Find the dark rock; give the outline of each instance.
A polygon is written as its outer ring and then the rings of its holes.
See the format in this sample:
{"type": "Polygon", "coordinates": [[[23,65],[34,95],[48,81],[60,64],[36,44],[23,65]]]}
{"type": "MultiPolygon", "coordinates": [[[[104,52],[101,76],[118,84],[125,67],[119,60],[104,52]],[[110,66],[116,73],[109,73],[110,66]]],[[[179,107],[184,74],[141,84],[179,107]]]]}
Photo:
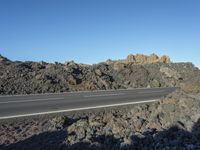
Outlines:
{"type": "Polygon", "coordinates": [[[136,105],[130,106],[105,109],[96,112],[92,110],[84,113],[78,112],[71,116],[61,116],[52,118],[49,116],[45,119],[40,118],[36,119],[31,118],[22,120],[16,120],[11,123],[0,123],[0,149],[81,149],[153,149],[200,149],[200,145],[199,141],[200,137],[200,114],[199,112],[200,108],[199,81],[200,74],[199,70],[189,63],[169,63],[168,57],[163,57],[161,63],[156,55],[152,55],[148,57],[141,55],[133,56],[131,55],[126,59],[130,62],[116,61],[111,61],[109,63],[101,63],[94,65],[88,65],[78,64],[71,62],[53,64],[42,62],[12,62],[1,56],[0,61],[0,94],[28,94],[35,93],[58,92],[85,90],[110,89],[141,87],[157,87],[182,86],[173,93],[156,103],[136,105]]]}

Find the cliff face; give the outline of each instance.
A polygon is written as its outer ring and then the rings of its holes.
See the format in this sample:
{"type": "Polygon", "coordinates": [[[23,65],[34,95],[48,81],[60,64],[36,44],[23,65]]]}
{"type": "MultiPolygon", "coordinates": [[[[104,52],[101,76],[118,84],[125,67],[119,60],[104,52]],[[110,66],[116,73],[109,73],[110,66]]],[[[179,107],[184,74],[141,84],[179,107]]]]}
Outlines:
{"type": "Polygon", "coordinates": [[[127,64],[131,63],[136,64],[141,64],[156,63],[158,62],[168,64],[166,63],[171,63],[171,61],[169,57],[165,55],[164,55],[160,57],[159,58],[156,54],[152,54],[149,56],[141,54],[137,54],[135,55],[131,54],[129,55],[128,55],[126,59],[119,60],[115,61],[109,60],[106,61],[107,64],[118,63],[122,63],[127,64]]]}
{"type": "Polygon", "coordinates": [[[0,67],[0,94],[20,94],[41,93],[74,91],[85,90],[112,89],[127,88],[150,87],[168,87],[179,86],[189,80],[195,76],[198,76],[199,72],[191,63],[170,63],[170,59],[166,56],[159,57],[153,54],[149,56],[139,55],[131,55],[127,56],[127,59],[119,61],[113,61],[105,62],[93,65],[76,64],[74,61],[68,62],[63,64],[59,63],[51,64],[53,63],[37,62],[21,62],[17,61],[15,62],[11,61],[6,58],[1,56],[0,67]]]}
{"type": "Polygon", "coordinates": [[[125,61],[127,63],[143,64],[150,63],[154,63],[158,62],[165,63],[170,63],[170,59],[167,55],[166,57],[165,55],[159,58],[157,55],[153,54],[149,55],[151,56],[146,56],[141,54],[137,54],[135,55],[128,55],[125,61]]]}

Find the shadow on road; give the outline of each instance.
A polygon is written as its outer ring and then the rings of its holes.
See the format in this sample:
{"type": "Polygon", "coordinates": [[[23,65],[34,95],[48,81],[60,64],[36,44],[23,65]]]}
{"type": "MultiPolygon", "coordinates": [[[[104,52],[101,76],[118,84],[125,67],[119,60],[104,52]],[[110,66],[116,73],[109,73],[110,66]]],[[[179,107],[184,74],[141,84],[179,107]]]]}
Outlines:
{"type": "Polygon", "coordinates": [[[157,132],[153,130],[143,133],[142,137],[133,135],[130,140],[131,144],[127,144],[123,143],[123,145],[121,139],[117,139],[113,136],[105,136],[103,135],[99,136],[95,136],[91,138],[92,144],[85,142],[79,142],[75,144],[70,146],[66,144],[67,135],[67,131],[64,130],[52,132],[47,132],[39,134],[20,142],[6,146],[1,144],[0,149],[3,150],[65,150],[70,149],[77,150],[81,149],[86,150],[93,150],[97,149],[114,150],[118,149],[122,150],[135,149],[133,150],[160,149],[188,149],[186,150],[200,149],[200,119],[195,123],[191,132],[188,132],[178,126],[174,126],[165,131],[157,132]]]}

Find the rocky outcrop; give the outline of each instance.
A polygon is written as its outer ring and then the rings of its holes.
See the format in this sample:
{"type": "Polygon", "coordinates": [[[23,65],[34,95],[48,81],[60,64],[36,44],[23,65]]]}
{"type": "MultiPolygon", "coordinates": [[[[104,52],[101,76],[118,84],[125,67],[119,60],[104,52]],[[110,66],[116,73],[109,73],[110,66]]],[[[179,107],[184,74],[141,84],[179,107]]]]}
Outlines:
{"type": "Polygon", "coordinates": [[[169,57],[165,55],[164,55],[160,57],[159,58],[156,54],[152,54],[149,56],[141,54],[137,54],[135,55],[131,54],[129,55],[128,55],[126,59],[115,61],[110,60],[110,59],[105,62],[108,64],[122,63],[127,64],[131,63],[136,64],[140,64],[155,63],[159,62],[162,63],[171,63],[171,61],[169,57]]]}
{"type": "Polygon", "coordinates": [[[196,77],[195,77],[193,78],[189,81],[182,85],[181,84],[181,88],[182,88],[184,92],[189,93],[193,93],[193,94],[197,93],[195,94],[200,93],[200,78],[196,77]]]}
{"type": "Polygon", "coordinates": [[[159,149],[157,150],[180,149],[193,150],[200,149],[200,71],[190,63],[169,63],[168,57],[161,57],[162,61],[157,63],[158,58],[155,54],[147,58],[143,54],[135,56],[128,56],[129,63],[119,62],[101,63],[94,65],[89,65],[77,64],[73,61],[62,64],[59,63],[53,64],[42,62],[13,62],[4,58],[0,63],[0,90],[1,94],[21,94],[70,91],[79,90],[112,89],[136,87],[157,87],[180,86],[175,92],[163,98],[159,102],[145,104],[124,106],[105,109],[91,110],[53,116],[44,116],[40,118],[24,118],[5,121],[0,121],[0,150],[14,150],[28,149],[32,150],[47,149],[86,149],[96,150],[105,149],[117,149],[121,150],[132,149],[159,149]],[[138,64],[147,61],[152,63],[138,64]]]}
{"type": "Polygon", "coordinates": [[[163,55],[165,56],[161,56],[159,59],[159,62],[166,63],[170,63],[171,61],[169,57],[170,56],[163,55]]]}
{"type": "Polygon", "coordinates": [[[3,57],[0,53],[0,63],[10,62],[10,60],[5,57],[3,57]]]}
{"type": "Polygon", "coordinates": [[[6,58],[1,56],[0,67],[0,94],[20,94],[43,93],[48,93],[59,92],[87,90],[110,89],[117,89],[145,87],[164,87],[179,86],[192,78],[199,75],[198,71],[199,70],[189,63],[169,63],[159,62],[160,59],[167,61],[167,56],[166,59],[160,58],[153,53],[152,55],[148,57],[144,55],[129,55],[127,58],[126,63],[123,61],[109,62],[111,63],[105,62],[93,65],[78,64],[72,61],[66,62],[64,64],[58,63],[33,62],[29,61],[27,62],[11,61],[6,58]],[[144,62],[152,62],[150,63],[143,63],[144,62]]]}
{"type": "Polygon", "coordinates": [[[181,76],[175,69],[173,69],[168,67],[162,66],[160,68],[160,72],[164,74],[162,75],[164,75],[168,78],[173,78],[177,80],[182,77],[181,76]]]}

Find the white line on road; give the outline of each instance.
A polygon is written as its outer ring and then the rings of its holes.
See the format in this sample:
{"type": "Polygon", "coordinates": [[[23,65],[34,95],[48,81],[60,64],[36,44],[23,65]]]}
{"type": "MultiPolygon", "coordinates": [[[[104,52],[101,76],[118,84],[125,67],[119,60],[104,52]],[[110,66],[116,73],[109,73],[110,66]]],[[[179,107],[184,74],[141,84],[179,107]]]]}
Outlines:
{"type": "Polygon", "coordinates": [[[106,91],[110,92],[109,91],[113,92],[118,91],[126,91],[137,90],[148,89],[146,90],[151,89],[163,89],[178,88],[176,87],[156,87],[158,88],[154,87],[156,88],[136,88],[120,89],[116,89],[104,90],[100,90],[84,91],[70,91],[66,92],[54,93],[48,93],[32,94],[25,94],[9,95],[0,95],[0,97],[16,97],[16,96],[18,97],[23,96],[21,97],[30,96],[34,96],[49,95],[53,95],[66,94],[75,93],[73,94],[79,93],[83,93],[94,92],[92,93],[99,92],[106,92],[104,91],[108,92],[106,91]]]}
{"type": "Polygon", "coordinates": [[[97,95],[93,95],[83,96],[87,98],[90,97],[101,97],[114,96],[125,95],[125,93],[115,93],[111,94],[103,94],[97,95]]]}
{"type": "Polygon", "coordinates": [[[152,93],[156,93],[165,92],[165,90],[161,90],[157,91],[139,91],[136,93],[145,94],[152,93]]]}
{"type": "Polygon", "coordinates": [[[22,100],[12,101],[0,102],[0,104],[4,104],[13,103],[23,103],[30,102],[43,101],[49,101],[56,100],[65,99],[63,98],[49,98],[45,99],[41,99],[27,100],[22,100]]]}
{"type": "Polygon", "coordinates": [[[0,117],[0,120],[5,119],[17,118],[22,117],[33,116],[40,115],[51,114],[60,113],[69,112],[82,110],[86,110],[100,108],[105,108],[109,107],[120,106],[134,104],[149,103],[158,101],[160,99],[152,99],[154,100],[149,100],[134,102],[130,102],[124,103],[114,104],[106,105],[96,106],[81,108],[68,109],[55,111],[44,112],[38,113],[27,114],[17,115],[10,116],[0,117]]]}

